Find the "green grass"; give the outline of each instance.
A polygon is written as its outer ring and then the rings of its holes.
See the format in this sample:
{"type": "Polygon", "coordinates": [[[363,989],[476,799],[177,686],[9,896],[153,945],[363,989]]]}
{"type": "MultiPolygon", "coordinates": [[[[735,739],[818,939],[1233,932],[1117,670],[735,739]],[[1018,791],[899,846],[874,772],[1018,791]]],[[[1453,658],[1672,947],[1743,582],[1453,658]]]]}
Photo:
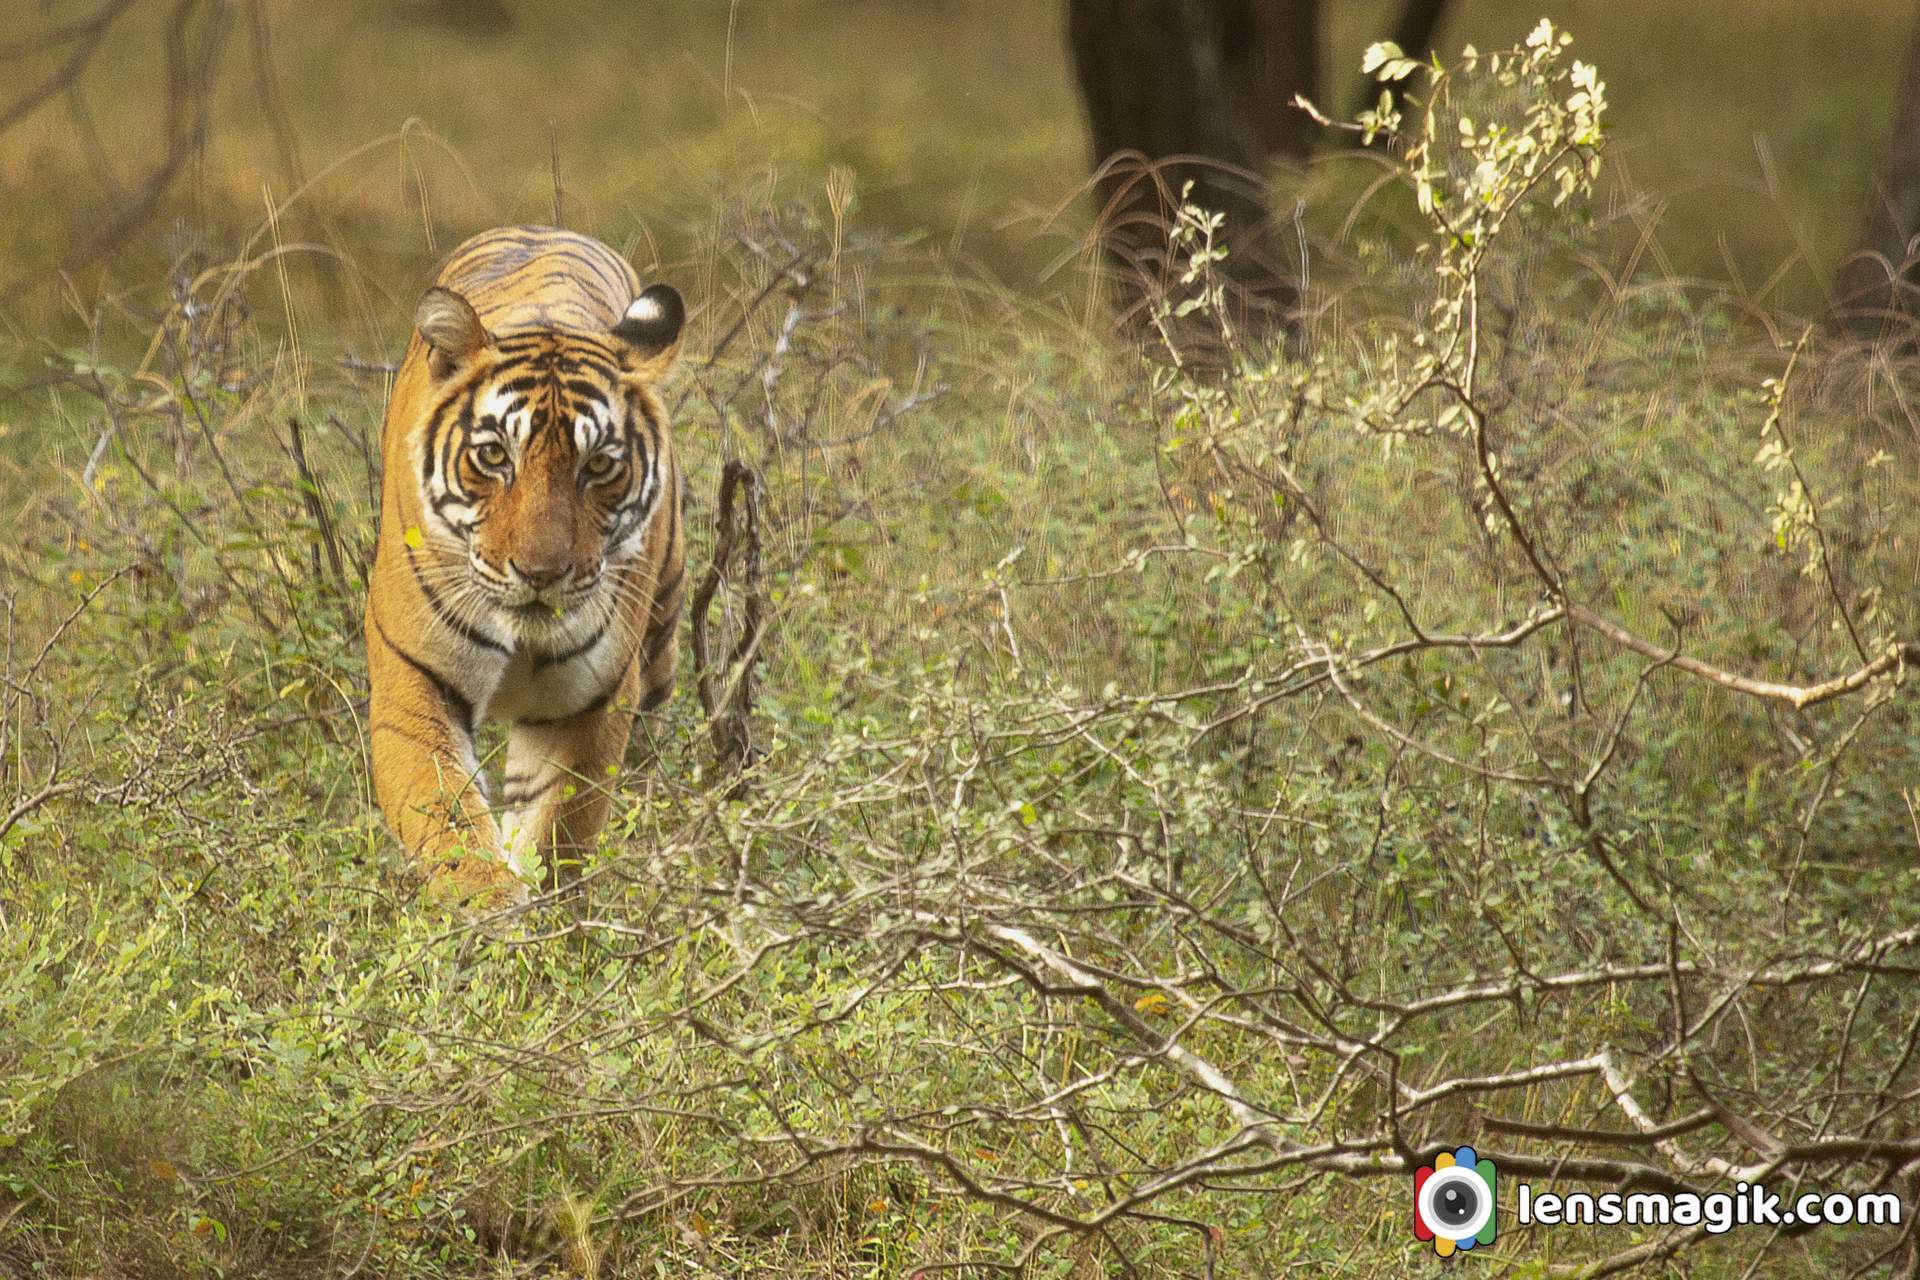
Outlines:
{"type": "MultiPolygon", "coordinates": [[[[72,332],[73,314],[49,281],[54,264],[80,269],[83,301],[104,293],[150,312],[163,271],[186,253],[219,260],[264,216],[263,188],[284,206],[284,238],[323,247],[293,263],[305,321],[356,348],[381,350],[429,263],[467,232],[504,221],[551,218],[556,156],[568,223],[679,272],[706,270],[689,257],[727,192],[816,201],[829,167],[844,166],[859,226],[891,236],[918,235],[1019,292],[1074,304],[1086,287],[1078,272],[1062,271],[1086,230],[1086,141],[1056,6],[967,0],[665,4],[619,8],[593,0],[553,0],[491,35],[433,19],[434,5],[356,3],[320,6],[271,3],[273,65],[301,167],[290,171],[262,105],[243,22],[228,37],[205,154],[153,222],[103,269],[81,257],[121,198],[153,164],[164,86],[152,59],[165,6],[139,6],[103,47],[78,92],[98,153],[63,102],[48,106],[0,138],[0,175],[18,194],[0,217],[9,275],[35,286],[6,320],[13,338],[30,347],[39,331],[72,332]],[[314,185],[289,202],[298,177],[314,185]]],[[[1738,284],[1759,303],[1815,311],[1858,225],[1913,15],[1899,0],[1842,0],[1812,19],[1792,0],[1701,6],[1611,0],[1556,8],[1615,89],[1609,202],[1639,199],[1644,210],[1622,237],[1657,227],[1650,250],[1663,273],[1738,284]]],[[[1343,111],[1358,88],[1354,51],[1385,32],[1392,4],[1335,5],[1322,45],[1330,108],[1343,111]]],[[[1540,16],[1534,5],[1464,0],[1440,35],[1442,51],[1497,42],[1540,16]]],[[[1331,231],[1345,218],[1353,163],[1334,147],[1307,216],[1331,231]]]]}
{"type": "MultiPolygon", "coordinates": [[[[1714,1099],[1794,1141],[1915,1087],[1909,948],[1887,952],[1888,972],[1774,988],[1747,979],[1915,925],[1916,881],[1907,794],[1920,744],[1907,691],[1887,683],[1802,713],[1740,697],[1560,626],[1514,648],[1427,649],[1295,688],[1288,667],[1406,639],[1404,619],[1337,546],[1392,583],[1428,632],[1500,630],[1541,605],[1541,586],[1487,516],[1466,443],[1420,398],[1377,432],[1353,410],[1398,379],[1435,286],[1399,192],[1351,243],[1314,240],[1349,294],[1301,357],[1259,349],[1192,377],[1110,343],[1070,297],[1031,297],[968,260],[1029,174],[992,176],[955,258],[948,192],[860,186],[857,207],[834,209],[835,129],[753,180],[796,117],[773,87],[835,42],[929,112],[886,165],[960,102],[920,93],[889,51],[932,30],[976,34],[972,51],[912,76],[1015,75],[987,46],[986,9],[952,5],[924,23],[869,6],[743,20],[733,74],[760,92],[761,124],[679,118],[683,189],[643,192],[639,172],[595,170],[586,112],[561,142],[600,199],[580,220],[620,237],[648,224],[699,310],[675,396],[697,570],[709,561],[719,466],[741,456],[767,479],[766,595],[775,620],[755,705],[760,764],[735,794],[688,687],[635,738],[614,821],[579,895],[487,932],[426,909],[368,796],[358,615],[382,379],[340,361],[391,354],[428,250],[393,150],[283,223],[283,237],[330,234],[338,256],[234,269],[246,311],[164,309],[159,277],[138,277],[92,355],[68,345],[55,387],[15,396],[0,451],[4,665],[0,834],[0,1261],[25,1274],[125,1276],[906,1276],[933,1264],[1020,1264],[1029,1277],[1403,1275],[1417,1267],[1398,1156],[1379,1142],[1388,1068],[1420,1086],[1610,1049],[1662,1120],[1714,1099]],[[1221,1168],[1090,1234],[1035,1241],[1052,1215],[1084,1221],[1240,1131],[1230,1106],[1142,1038],[1141,1026],[1216,1064],[1290,1142],[1346,1142],[1380,1169],[1221,1168]],[[1650,964],[1659,979],[1540,991],[1391,1025],[1384,1009],[1480,978],[1650,964]],[[778,364],[787,294],[769,290],[774,231],[809,253],[815,282],[778,364]],[[1668,958],[1702,966],[1683,1003],[1731,1010],[1673,1055],[1668,958]],[[1584,822],[1556,789],[1490,777],[1599,763],[1584,822]],[[1102,976],[1102,994],[1029,968],[1020,933],[1102,976]],[[1257,479],[1293,467],[1326,524],[1257,479]],[[299,417],[318,492],[303,495],[287,418],[299,417]],[[347,568],[334,576],[308,497],[328,512],[347,568]],[[1383,1045],[1346,1064],[1327,1032],[1383,1045]]],[[[1593,226],[1550,214],[1515,224],[1486,268],[1485,386],[1504,472],[1576,599],[1649,637],[1730,669],[1804,682],[1858,664],[1824,577],[1772,542],[1781,479],[1753,461],[1784,352],[1753,337],[1743,299],[1630,265],[1605,201],[1593,226]]],[[[1839,565],[1834,589],[1873,642],[1914,635],[1919,539],[1900,357],[1812,342],[1783,407],[1839,565]]],[[[1492,1133],[1489,1119],[1617,1130],[1626,1123],[1591,1073],[1442,1098],[1400,1117],[1416,1149],[1468,1138],[1555,1160],[1575,1145],[1492,1133]]],[[[1885,1234],[1835,1229],[1784,1239],[1737,1232],[1643,1273],[1829,1275],[1870,1264],[1885,1234]]],[[[545,130],[450,136],[498,207],[435,179],[435,236],[544,201],[545,130]]],[[[1631,1239],[1598,1230],[1503,1234],[1488,1272],[1529,1277],[1611,1255],[1631,1239]]],[[[443,94],[507,63],[422,29],[443,94]]],[[[207,228],[247,222],[238,152],[211,167],[207,228]]],[[[1838,1159],[1795,1167],[1811,1189],[1855,1185],[1872,1171],[1838,1159]]],[[[1715,1122],[1687,1134],[1688,1149],[1749,1160],[1739,1133],[1715,1122]]],[[[326,124],[360,139],[385,107],[369,94],[326,124]]],[[[1001,110],[1065,93],[1037,72],[1001,110]]],[[[317,100],[323,82],[288,73],[289,100],[317,100]]],[[[361,34],[368,66],[401,53],[361,34]]],[[[712,35],[710,12],[663,10],[712,35]]]]}

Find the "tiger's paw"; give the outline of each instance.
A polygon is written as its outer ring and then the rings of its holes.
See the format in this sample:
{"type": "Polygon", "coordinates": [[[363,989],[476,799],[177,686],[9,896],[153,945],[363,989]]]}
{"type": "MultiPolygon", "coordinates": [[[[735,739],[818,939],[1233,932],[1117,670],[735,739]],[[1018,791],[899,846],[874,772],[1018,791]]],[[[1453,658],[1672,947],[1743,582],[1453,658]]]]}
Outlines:
{"type": "Polygon", "coordinates": [[[464,854],[445,860],[431,872],[426,888],[426,898],[452,908],[469,918],[525,904],[530,896],[528,883],[506,862],[474,854],[464,854]]]}

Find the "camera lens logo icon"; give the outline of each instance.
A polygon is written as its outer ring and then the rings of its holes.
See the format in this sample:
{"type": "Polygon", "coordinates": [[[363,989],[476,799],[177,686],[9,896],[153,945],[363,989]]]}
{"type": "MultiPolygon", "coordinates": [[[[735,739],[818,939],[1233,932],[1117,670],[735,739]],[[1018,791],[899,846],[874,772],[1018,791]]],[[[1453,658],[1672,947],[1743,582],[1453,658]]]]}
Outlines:
{"type": "Polygon", "coordinates": [[[1478,1158],[1472,1146],[1461,1146],[1451,1153],[1438,1155],[1431,1166],[1424,1166],[1415,1171],[1414,1186],[1415,1209],[1414,1232],[1417,1240],[1431,1240],[1439,1257],[1494,1242],[1496,1230],[1495,1215],[1496,1170],[1492,1161],[1478,1158]]]}

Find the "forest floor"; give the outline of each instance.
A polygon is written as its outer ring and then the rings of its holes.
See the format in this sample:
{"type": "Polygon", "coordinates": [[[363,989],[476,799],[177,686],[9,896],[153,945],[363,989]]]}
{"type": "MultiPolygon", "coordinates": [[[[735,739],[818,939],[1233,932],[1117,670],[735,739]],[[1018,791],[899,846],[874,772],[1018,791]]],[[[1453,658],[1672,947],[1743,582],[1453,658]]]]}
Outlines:
{"type": "MultiPolygon", "coordinates": [[[[1398,174],[1335,235],[1312,230],[1311,318],[1291,345],[1238,334],[1189,366],[1156,340],[1117,342],[1073,236],[1053,293],[1008,289],[957,213],[888,206],[858,160],[816,151],[658,215],[567,203],[695,302],[688,354],[670,389],[696,576],[711,567],[721,468],[744,462],[764,484],[758,575],[729,563],[701,625],[730,653],[755,601],[769,620],[750,675],[753,759],[741,770],[716,755],[700,677],[721,697],[737,669],[683,670],[679,696],[635,734],[607,837],[569,889],[479,928],[434,912],[380,824],[369,792],[360,624],[386,376],[429,256],[478,219],[551,206],[547,159],[418,137],[406,153],[522,172],[526,190],[483,209],[444,193],[402,219],[390,205],[423,189],[391,150],[363,222],[293,203],[288,217],[75,310],[87,335],[22,347],[32,384],[5,401],[0,456],[0,1274],[136,1277],[780,1276],[1402,1276],[1431,1256],[1410,1227],[1412,1158],[1473,1141],[1537,1184],[1718,1189],[1755,1168],[1778,1190],[1911,1189],[1920,885],[1911,794],[1920,741],[1899,647],[1920,634],[1920,436],[1910,355],[1829,339],[1754,290],[1702,284],[1647,248],[1645,202],[1528,203],[1475,267],[1475,311],[1450,310],[1464,241],[1436,235],[1398,174]],[[1805,688],[1854,670],[1868,675],[1806,705],[1701,679],[1690,663],[1805,688]],[[1470,383],[1396,395],[1434,357],[1470,383]]],[[[1889,1270],[1911,1246],[1901,1230],[1507,1230],[1475,1257],[1492,1274],[1841,1275],[1889,1270]]],[[[653,209],[640,167],[595,180],[653,209]]],[[[1064,111],[1057,75],[1031,90],[1064,111]]]]}

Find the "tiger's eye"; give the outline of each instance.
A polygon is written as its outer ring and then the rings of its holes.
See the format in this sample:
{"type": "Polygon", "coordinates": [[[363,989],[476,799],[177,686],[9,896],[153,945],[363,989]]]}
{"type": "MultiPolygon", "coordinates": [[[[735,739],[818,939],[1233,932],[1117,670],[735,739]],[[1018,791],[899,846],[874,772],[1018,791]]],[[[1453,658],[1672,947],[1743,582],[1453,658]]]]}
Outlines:
{"type": "Polygon", "coordinates": [[[607,478],[616,470],[617,462],[612,456],[605,454],[597,454],[586,460],[583,469],[587,477],[598,480],[607,478]]]}
{"type": "Polygon", "coordinates": [[[475,447],[474,456],[479,465],[485,468],[494,469],[504,467],[508,460],[508,453],[504,446],[497,442],[490,441],[475,447]]]}

